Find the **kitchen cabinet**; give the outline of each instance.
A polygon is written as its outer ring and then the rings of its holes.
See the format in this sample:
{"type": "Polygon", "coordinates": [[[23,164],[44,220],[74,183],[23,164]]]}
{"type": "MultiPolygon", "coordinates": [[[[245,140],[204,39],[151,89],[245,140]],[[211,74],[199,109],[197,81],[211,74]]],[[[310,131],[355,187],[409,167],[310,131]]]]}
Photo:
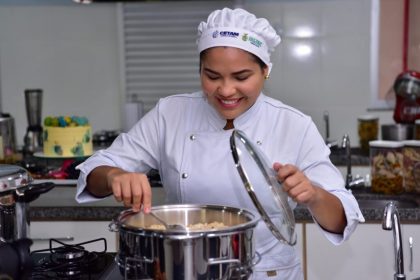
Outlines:
{"type": "MultiPolygon", "coordinates": [[[[117,248],[117,233],[108,231],[108,226],[110,222],[106,221],[37,221],[31,223],[30,229],[31,233],[30,235],[33,240],[33,244],[31,247],[31,251],[49,248],[49,239],[52,238],[57,239],[62,242],[70,244],[74,244],[88,241],[99,238],[105,238],[107,242],[107,252],[116,252],[117,248]]],[[[102,251],[104,250],[102,242],[95,242],[91,244],[82,245],[89,251],[102,251]]],[[[57,246],[60,245],[53,243],[57,246]]]]}
{"type": "Polygon", "coordinates": [[[337,279],[343,280],[358,279],[393,279],[394,271],[392,233],[382,229],[381,224],[371,224],[359,225],[350,239],[340,246],[336,246],[329,242],[315,224],[306,224],[307,254],[307,280],[314,280],[337,279]]]}
{"type": "Polygon", "coordinates": [[[420,277],[420,225],[414,224],[408,225],[402,225],[402,240],[404,256],[404,265],[406,277],[409,280],[420,277]],[[410,254],[409,241],[408,243],[409,237],[413,237],[413,248],[412,271],[410,271],[410,261],[411,259],[410,254]]]}
{"type": "MultiPolygon", "coordinates": [[[[343,280],[362,279],[371,279],[390,280],[394,279],[394,257],[393,238],[392,231],[384,231],[380,223],[359,225],[350,239],[340,246],[336,246],[330,243],[323,235],[316,225],[311,223],[306,225],[306,258],[307,280],[314,280],[337,279],[343,280]]],[[[412,279],[420,276],[420,267],[419,263],[420,251],[420,246],[416,247],[416,243],[420,242],[420,225],[402,225],[402,239],[404,255],[404,263],[406,279],[412,279]],[[408,240],[409,236],[414,237],[414,250],[413,271],[409,272],[410,254],[408,240]]]]}

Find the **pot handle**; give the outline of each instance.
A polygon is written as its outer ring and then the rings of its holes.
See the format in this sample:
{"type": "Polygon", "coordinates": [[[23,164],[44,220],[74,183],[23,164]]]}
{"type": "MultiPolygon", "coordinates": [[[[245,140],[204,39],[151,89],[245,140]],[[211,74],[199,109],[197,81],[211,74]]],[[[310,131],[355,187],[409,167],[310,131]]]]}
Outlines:
{"type": "MultiPolygon", "coordinates": [[[[244,277],[248,278],[249,275],[251,270],[250,267],[243,267],[239,259],[229,259],[215,258],[212,258],[208,259],[208,266],[212,265],[229,264],[230,264],[222,277],[217,280],[226,280],[231,279],[230,274],[231,276],[231,272],[235,272],[237,275],[239,272],[240,280],[244,277]]],[[[254,266],[255,265],[253,261],[252,266],[254,266]]],[[[260,260],[258,259],[257,263],[260,260]]],[[[258,256],[260,256],[259,253],[258,256]]]]}
{"type": "Polygon", "coordinates": [[[17,202],[21,202],[28,203],[33,201],[39,197],[40,195],[49,191],[56,186],[55,185],[55,184],[51,182],[45,182],[43,183],[35,184],[29,183],[28,186],[18,189],[17,190],[15,194],[15,198],[17,202]]]}
{"type": "Polygon", "coordinates": [[[109,231],[114,232],[119,232],[119,227],[120,223],[119,221],[121,216],[128,215],[126,214],[131,213],[131,210],[124,210],[124,211],[118,214],[114,215],[114,218],[113,216],[112,220],[108,226],[109,231]]]}
{"type": "Polygon", "coordinates": [[[119,232],[117,222],[114,218],[109,224],[108,226],[108,230],[111,232],[119,232]]]}
{"type": "Polygon", "coordinates": [[[208,259],[208,265],[212,265],[225,264],[233,263],[237,264],[241,264],[241,262],[237,259],[231,259],[215,258],[212,258],[208,259]]]}
{"type": "MultiPolygon", "coordinates": [[[[212,258],[208,259],[208,265],[226,264],[231,263],[236,263],[241,264],[240,260],[236,259],[217,258],[212,258]]],[[[252,265],[252,267],[256,265],[260,262],[261,258],[261,255],[257,252],[255,252],[255,256],[251,265],[252,265]]]]}
{"type": "Polygon", "coordinates": [[[261,260],[261,254],[256,251],[255,254],[255,256],[251,265],[253,267],[257,265],[261,260]]]}

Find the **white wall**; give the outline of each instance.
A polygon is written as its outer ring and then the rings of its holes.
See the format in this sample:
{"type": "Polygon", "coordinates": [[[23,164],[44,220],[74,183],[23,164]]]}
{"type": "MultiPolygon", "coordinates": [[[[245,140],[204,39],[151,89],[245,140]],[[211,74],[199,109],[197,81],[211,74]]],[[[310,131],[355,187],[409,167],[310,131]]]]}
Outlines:
{"type": "Polygon", "coordinates": [[[95,131],[102,129],[119,129],[121,121],[120,114],[121,101],[117,27],[117,16],[115,4],[88,6],[68,3],[64,5],[29,4],[13,5],[0,5],[0,32],[1,102],[3,112],[10,112],[15,119],[18,144],[23,144],[23,138],[28,124],[25,111],[24,90],[28,88],[43,88],[43,117],[50,115],[79,115],[88,117],[95,131]]]}
{"type": "MultiPolygon", "coordinates": [[[[115,4],[78,5],[65,3],[65,5],[12,5],[0,5],[0,39],[1,107],[3,111],[12,113],[16,120],[18,142],[22,144],[27,125],[23,92],[25,88],[44,88],[43,116],[64,114],[88,116],[95,130],[121,128],[121,105],[123,93],[121,88],[118,41],[117,10],[115,4]]],[[[344,133],[349,133],[354,147],[358,145],[357,126],[357,116],[368,112],[371,96],[370,47],[372,36],[370,28],[370,0],[351,0],[254,1],[236,1],[257,15],[266,17],[282,30],[283,42],[273,56],[274,68],[266,88],[269,94],[295,107],[312,116],[322,134],[324,134],[323,111],[328,110],[330,114],[331,138],[340,139],[344,133]],[[308,39],[295,39],[291,31],[303,23],[315,29],[315,36],[308,39]],[[312,55],[306,58],[297,58],[290,54],[294,46],[300,42],[308,43],[313,49],[312,55]]],[[[376,112],[382,123],[392,123],[392,111],[376,112]]]]}

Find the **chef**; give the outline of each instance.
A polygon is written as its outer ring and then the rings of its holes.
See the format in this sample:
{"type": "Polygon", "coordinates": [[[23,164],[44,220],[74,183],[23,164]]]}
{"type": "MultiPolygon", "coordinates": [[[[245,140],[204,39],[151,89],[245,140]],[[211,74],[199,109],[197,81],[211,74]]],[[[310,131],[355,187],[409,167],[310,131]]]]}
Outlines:
{"type": "MultiPolygon", "coordinates": [[[[151,187],[145,174],[153,168],[159,171],[166,194],[167,203],[215,204],[255,210],[255,206],[247,193],[235,167],[230,148],[229,140],[233,129],[241,130],[257,145],[270,161],[279,181],[290,198],[290,204],[293,208],[298,203],[307,207],[319,228],[332,243],[341,244],[353,233],[358,223],[365,221],[355,199],[345,188],[342,175],[329,160],[330,151],[310,117],[278,100],[269,97],[263,93],[264,82],[268,79],[272,65],[270,55],[281,40],[267,20],[256,16],[242,9],[225,8],[211,13],[206,22],[199,23],[197,42],[200,60],[201,91],[175,95],[164,98],[126,133],[120,134],[109,148],[97,152],[78,167],[80,171],[76,199],[80,202],[95,201],[113,193],[116,200],[135,210],[149,212],[151,207],[151,187]]],[[[255,230],[255,246],[262,259],[254,268],[252,279],[303,279],[301,264],[294,247],[278,241],[261,220],[255,230]]]]}

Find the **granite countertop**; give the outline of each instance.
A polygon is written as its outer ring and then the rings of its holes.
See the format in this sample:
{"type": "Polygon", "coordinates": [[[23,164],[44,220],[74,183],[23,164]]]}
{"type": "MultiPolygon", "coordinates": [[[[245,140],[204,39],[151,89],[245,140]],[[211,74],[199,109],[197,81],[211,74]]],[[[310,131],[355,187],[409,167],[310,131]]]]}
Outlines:
{"type": "MultiPolygon", "coordinates": [[[[32,221],[43,221],[48,220],[65,221],[69,220],[74,221],[82,221],[97,220],[110,221],[126,208],[120,203],[116,202],[112,196],[96,202],[79,204],[74,200],[76,180],[53,180],[58,185],[47,193],[43,194],[36,200],[30,204],[30,216],[32,221]]],[[[153,193],[152,200],[153,205],[160,205],[165,204],[165,194],[160,184],[160,178],[156,170],[148,175],[151,180],[153,193]]],[[[369,168],[369,157],[361,154],[358,148],[352,148],[352,158],[353,172],[359,172],[363,176],[366,174],[365,167],[369,168]]],[[[400,217],[403,222],[420,223],[420,208],[412,209],[399,209],[400,217]]],[[[383,215],[383,208],[362,208],[362,212],[367,222],[381,222],[383,215]]],[[[330,157],[332,161],[339,168],[345,168],[347,159],[343,149],[333,148],[330,157]]],[[[299,206],[294,209],[295,218],[297,222],[312,222],[312,218],[308,210],[304,206],[299,206]]],[[[62,162],[41,161],[43,159],[35,159],[36,161],[48,165],[54,164],[59,166],[62,162]]]]}
{"type": "MultiPolygon", "coordinates": [[[[47,193],[43,194],[36,200],[30,204],[30,216],[32,221],[68,221],[89,221],[93,220],[110,221],[122,211],[126,209],[111,196],[95,202],[79,204],[75,201],[74,197],[76,189],[74,185],[58,185],[47,193]]],[[[382,223],[384,207],[368,207],[364,206],[360,208],[367,223],[382,223]]],[[[400,219],[402,223],[420,223],[420,207],[414,208],[398,208],[400,219]]],[[[303,206],[298,205],[294,210],[296,222],[312,222],[312,218],[308,210],[303,206]]],[[[162,187],[157,186],[153,187],[152,204],[157,205],[165,204],[165,194],[162,187]]],[[[371,193],[367,190],[353,191],[357,199],[375,198],[377,195],[371,193]]],[[[414,198],[411,194],[397,196],[385,197],[388,201],[396,197],[407,197],[414,198]]],[[[420,195],[413,195],[418,202],[420,206],[420,195]]]]}

